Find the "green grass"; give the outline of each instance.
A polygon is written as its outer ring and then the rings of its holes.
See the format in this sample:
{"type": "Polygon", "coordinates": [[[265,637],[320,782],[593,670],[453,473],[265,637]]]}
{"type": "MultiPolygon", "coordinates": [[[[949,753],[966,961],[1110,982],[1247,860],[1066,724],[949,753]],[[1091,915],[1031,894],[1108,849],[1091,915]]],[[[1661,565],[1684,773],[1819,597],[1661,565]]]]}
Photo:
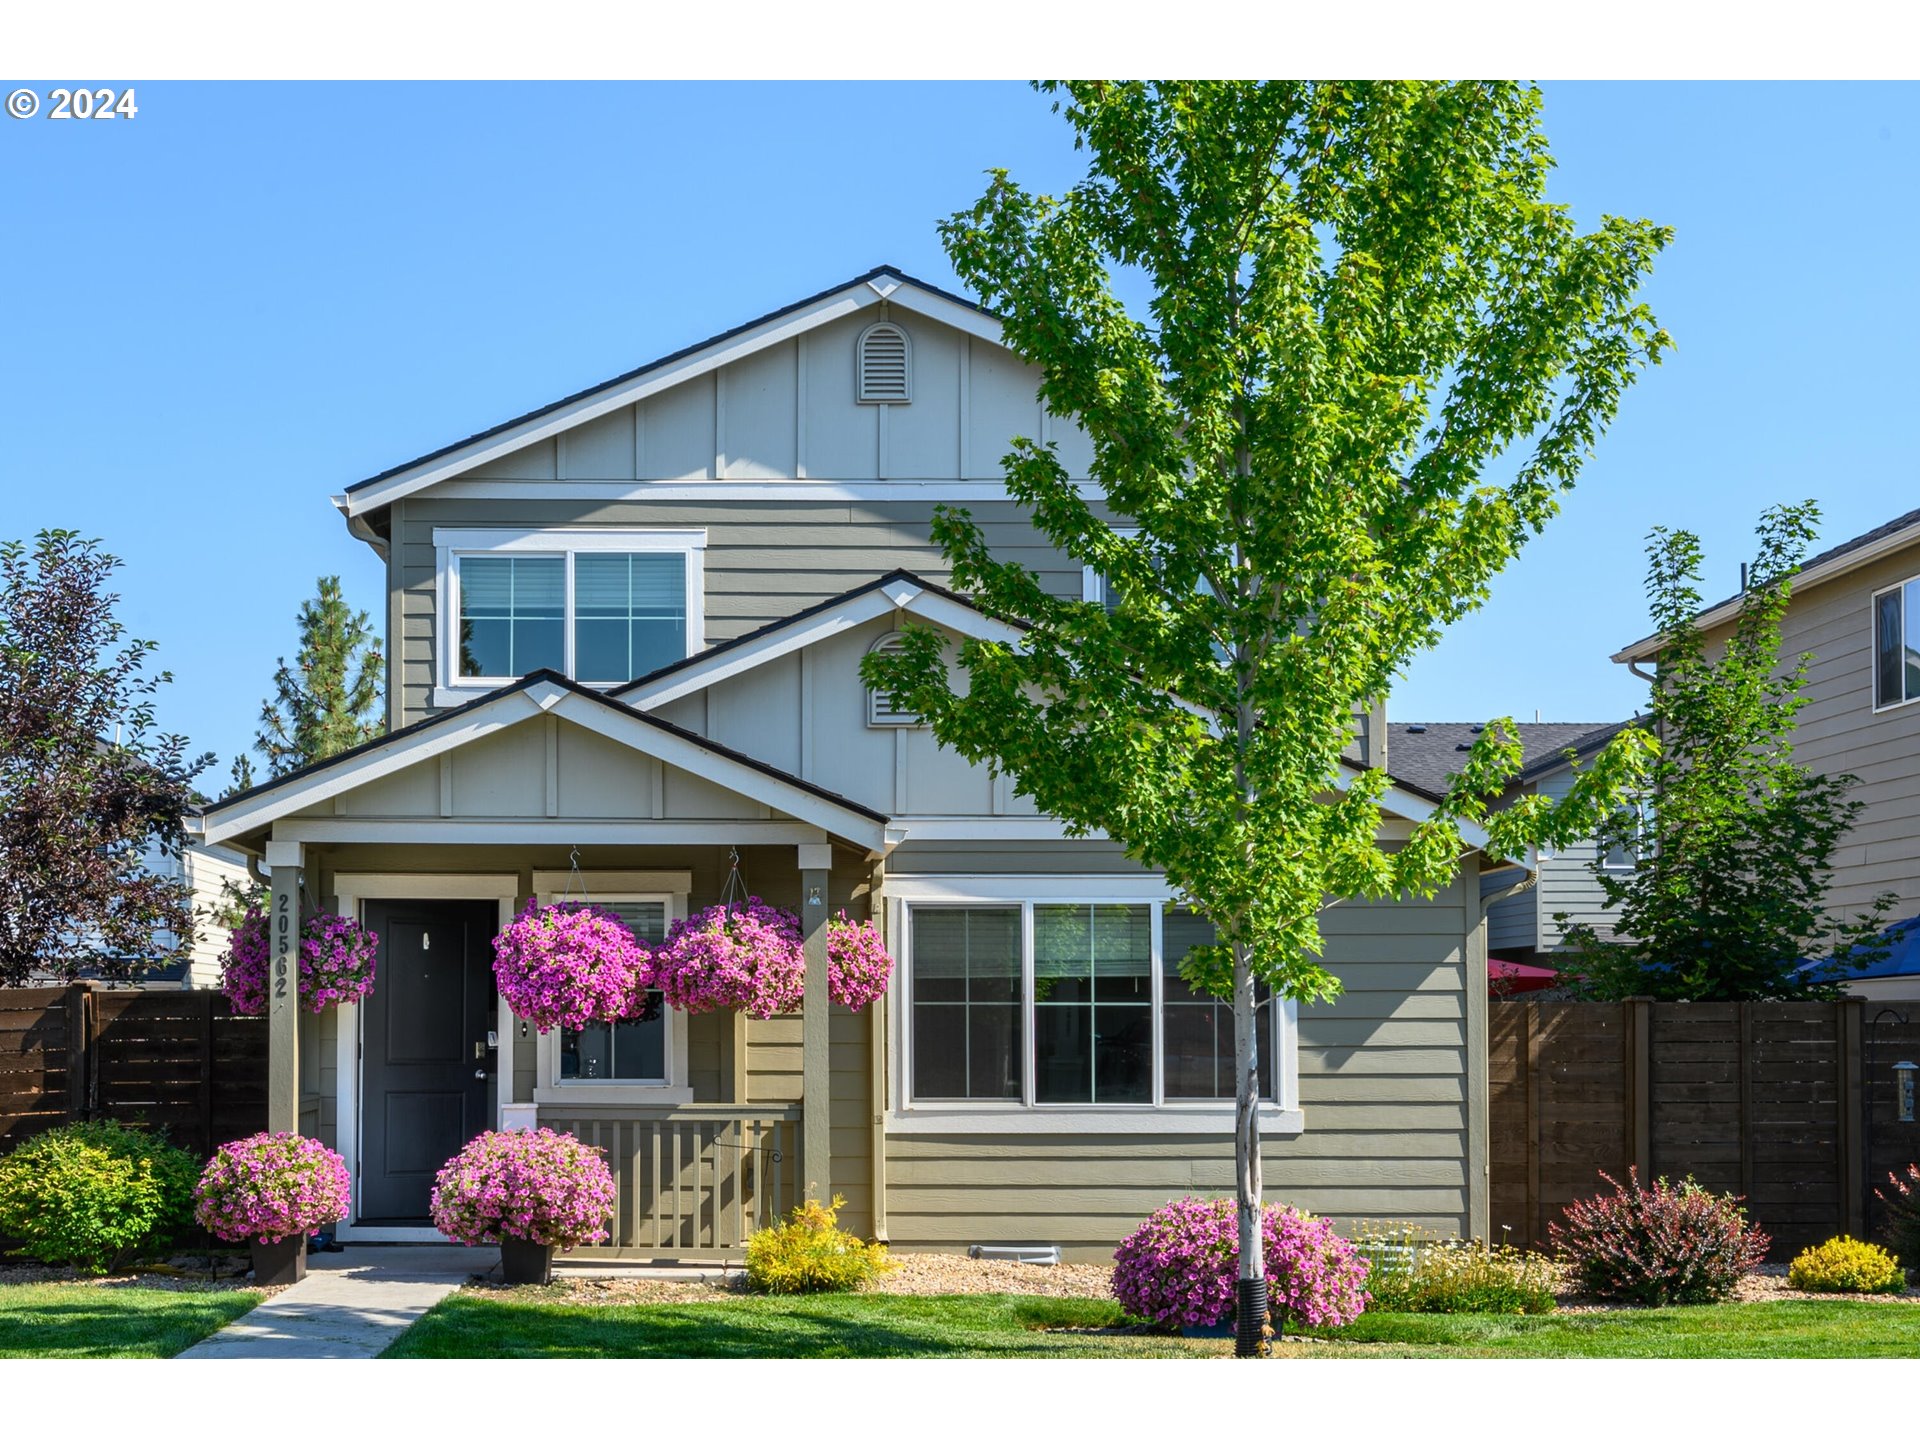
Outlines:
{"type": "MultiPolygon", "coordinates": [[[[754,1297],[712,1303],[592,1306],[456,1295],[442,1302],[386,1351],[396,1358],[587,1357],[665,1358],[996,1357],[1204,1357],[1230,1354],[1231,1340],[1185,1340],[1168,1336],[1083,1333],[1062,1327],[1112,1326],[1120,1316],[1112,1302],[1003,1296],[910,1297],[881,1295],[754,1297]]],[[[1286,1358],[1612,1357],[1616,1358],[1863,1357],[1920,1355],[1920,1306],[1804,1301],[1575,1315],[1520,1316],[1371,1314],[1316,1343],[1280,1346],[1286,1358]]]]}
{"type": "Polygon", "coordinates": [[[69,1281],[0,1285],[0,1358],[161,1358],[173,1356],[250,1310],[261,1298],[258,1292],[242,1290],[170,1290],[69,1281]]]}

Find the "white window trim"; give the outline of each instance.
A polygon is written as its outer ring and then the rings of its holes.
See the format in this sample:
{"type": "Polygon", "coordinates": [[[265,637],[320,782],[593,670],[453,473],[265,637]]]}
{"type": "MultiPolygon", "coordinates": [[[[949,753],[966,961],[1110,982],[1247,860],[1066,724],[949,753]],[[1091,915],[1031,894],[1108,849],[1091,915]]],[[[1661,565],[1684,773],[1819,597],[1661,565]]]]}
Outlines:
{"type": "Polygon", "coordinates": [[[1646,797],[1641,797],[1634,800],[1631,807],[1635,815],[1634,836],[1634,846],[1629,852],[1631,857],[1626,865],[1611,863],[1609,857],[1612,851],[1596,840],[1596,847],[1599,851],[1598,859],[1600,870],[1610,874],[1632,874],[1639,868],[1639,859],[1647,832],[1646,797]]]}
{"type": "MultiPolygon", "coordinates": [[[[703,528],[662,529],[556,528],[545,529],[435,528],[432,535],[436,556],[436,680],[433,704],[444,709],[461,705],[486,692],[517,681],[521,676],[469,677],[458,674],[459,560],[464,557],[507,554],[562,557],[565,563],[563,632],[565,672],[571,679],[575,670],[574,556],[583,553],[683,553],[686,565],[686,636],[688,656],[705,647],[704,558],[708,531],[703,528]]],[[[591,682],[595,688],[612,690],[640,678],[631,676],[619,681],[591,682]]]]}
{"type": "MultiPolygon", "coordinates": [[[[1870,596],[1868,610],[1869,640],[1867,651],[1869,659],[1867,683],[1871,712],[1879,715],[1920,702],[1920,694],[1906,696],[1895,702],[1880,703],[1878,696],[1878,635],[1877,616],[1879,597],[1891,592],[1901,592],[1901,643],[1904,649],[1910,642],[1915,617],[1911,614],[1906,587],[1920,580],[1919,574],[1874,590],[1870,596]]],[[[1904,676],[1904,652],[1900,666],[1904,676]]]]}
{"type": "MultiPolygon", "coordinates": [[[[1178,897],[1162,876],[890,876],[885,889],[889,937],[894,937],[899,974],[892,1038],[895,1053],[887,1130],[899,1133],[1231,1133],[1234,1109],[1232,1100],[1168,1100],[1164,1095],[1163,908],[1178,897]],[[1034,1103],[1032,907],[1037,904],[1144,905],[1149,904],[1154,1048],[1151,1104],[1124,1105],[1034,1103]],[[1021,907],[1023,1004],[1023,1099],[1000,1101],[919,1101],[912,1098],[912,906],[1021,907]]],[[[1275,1029],[1275,1101],[1260,1104],[1260,1124],[1264,1134],[1295,1134],[1305,1129],[1298,1098],[1298,1004],[1280,1000],[1275,1029]]]]}
{"type": "MultiPolygon", "coordinates": [[[[564,1079],[560,1076],[561,1051],[556,1030],[537,1032],[534,1104],[559,1106],[588,1104],[669,1105],[694,1103],[689,1074],[686,1016],[664,1005],[666,1076],[660,1082],[564,1079]]],[[[538,871],[534,873],[534,892],[545,906],[565,900],[595,902],[663,902],[666,924],[669,928],[687,915],[691,881],[690,872],[582,872],[569,894],[568,872],[538,871]],[[583,880],[585,894],[578,893],[583,880]]]]}
{"type": "MultiPolygon", "coordinates": [[[[1107,586],[1106,577],[1094,565],[1082,565],[1082,600],[1091,603],[1105,603],[1107,586]]],[[[1141,533],[1138,526],[1114,526],[1111,531],[1116,536],[1125,539],[1134,539],[1141,533]]]]}

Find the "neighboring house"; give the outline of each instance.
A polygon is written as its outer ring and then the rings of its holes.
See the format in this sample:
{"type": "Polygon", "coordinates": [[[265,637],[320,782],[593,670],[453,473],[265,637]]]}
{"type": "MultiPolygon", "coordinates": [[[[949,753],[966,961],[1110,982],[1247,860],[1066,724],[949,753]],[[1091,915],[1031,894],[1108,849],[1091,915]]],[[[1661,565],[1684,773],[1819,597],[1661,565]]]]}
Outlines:
{"type": "MultiPolygon", "coordinates": [[[[1599,858],[1597,844],[1590,840],[1563,850],[1542,852],[1537,859],[1537,882],[1490,903],[1488,911],[1489,953],[1502,959],[1553,967],[1554,958],[1565,951],[1561,914],[1566,924],[1587,923],[1601,939],[1613,938],[1615,914],[1605,908],[1605,894],[1592,868],[1597,857],[1615,873],[1629,874],[1636,864],[1632,854],[1616,849],[1599,858]]],[[[1573,762],[1585,762],[1631,722],[1537,722],[1518,725],[1523,754],[1521,769],[1499,804],[1535,793],[1563,799],[1573,785],[1573,762]]],[[[1395,778],[1431,792],[1444,793],[1484,725],[1466,722],[1393,722],[1388,725],[1389,769],[1395,778]]],[[[1494,871],[1482,882],[1489,892],[1511,887],[1510,876],[1494,871]]]]}
{"type": "MultiPolygon", "coordinates": [[[[230,931],[214,917],[227,908],[229,888],[243,889],[251,884],[243,853],[191,840],[172,856],[162,855],[157,846],[149,847],[147,865],[189,883],[196,920],[194,942],[185,954],[143,978],[145,984],[156,986],[170,981],[188,989],[218,988],[230,931]]],[[[164,948],[172,949],[172,936],[163,936],[164,948]]]]}
{"type": "MultiPolygon", "coordinates": [[[[1812,655],[1793,741],[1795,759],[1820,773],[1852,773],[1859,781],[1852,794],[1865,806],[1836,852],[1828,907],[1847,918],[1863,914],[1876,896],[1890,891],[1896,899],[1892,920],[1920,917],[1920,513],[1919,508],[1808,559],[1795,575],[1781,626],[1782,656],[1812,655]]],[[[1710,655],[1730,637],[1740,602],[1737,595],[1702,612],[1695,621],[1705,630],[1710,655]]],[[[1652,635],[1627,646],[1611,658],[1637,668],[1657,663],[1660,639],[1652,635]]],[[[1854,987],[1867,994],[1883,994],[1887,974],[1854,987]]],[[[1920,982],[1920,957],[1909,961],[1920,982]]],[[[1899,953],[1914,956],[1913,945],[1899,953]]]]}
{"type": "MultiPolygon", "coordinates": [[[[277,878],[301,871],[318,903],[363,916],[382,936],[378,984],[363,1005],[275,1024],[276,1074],[297,1056],[298,1091],[357,1178],[345,1239],[426,1239],[428,1187],[436,1167],[472,1133],[501,1124],[568,1127],[606,1149],[623,1191],[614,1244],[633,1254],[731,1244],[781,1174],[848,1201],[845,1224],[908,1249],[1032,1243],[1100,1259],[1153,1207],[1184,1192],[1232,1192],[1230,1024],[1225,1008],[1185,990],[1176,965],[1205,930],[1110,840],[1079,838],[861,686],[859,661],[913,623],[961,637],[1014,635],[952,590],[928,527],[936,503],[966,504],[1001,555],[1018,557],[1058,594],[1084,596],[1089,581],[1006,496],[999,465],[1016,435],[1054,443],[1070,471],[1088,473],[1088,438],[1037,403],[1037,374],[1002,346],[998,322],[973,304],[884,268],[350,487],[335,505],[388,566],[389,735],[208,807],[202,837],[263,859],[277,878]],[[735,852],[750,890],[815,922],[842,908],[881,925],[899,968],[885,1001],[853,1014],[810,992],[803,1014],[764,1020],[676,1013],[582,1034],[532,1034],[498,1003],[488,940],[525,903],[581,895],[617,907],[644,937],[721,896],[735,852]]],[[[1325,912],[1326,963],[1346,987],[1333,1005],[1263,1008],[1267,1193],[1342,1219],[1389,1218],[1482,1235],[1488,1227],[1483,859],[1469,848],[1456,881],[1429,902],[1339,904],[1325,912]]],[[[1433,812],[1434,797],[1397,784],[1385,799],[1388,838],[1433,812]]],[[[1358,718],[1354,765],[1377,762],[1378,713],[1358,718]]],[[[284,1077],[274,1087],[270,1123],[290,1124],[297,1100],[284,1077]]]]}

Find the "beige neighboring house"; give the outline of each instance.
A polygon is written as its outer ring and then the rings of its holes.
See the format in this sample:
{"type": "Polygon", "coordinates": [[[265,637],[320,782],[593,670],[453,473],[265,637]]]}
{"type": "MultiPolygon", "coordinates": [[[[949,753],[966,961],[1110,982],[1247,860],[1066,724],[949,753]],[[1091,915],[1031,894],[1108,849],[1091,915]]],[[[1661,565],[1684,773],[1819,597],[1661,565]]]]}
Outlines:
{"type": "MultiPolygon", "coordinates": [[[[1796,759],[1823,773],[1852,773],[1864,808],[1836,855],[1829,907],[1839,915],[1859,915],[1882,892],[1896,895],[1891,922],[1920,918],[1920,513],[1918,508],[1808,559],[1795,576],[1781,628],[1783,656],[1813,655],[1793,743],[1796,759]]],[[[1862,972],[1848,987],[1869,997],[1920,1000],[1920,949],[1913,926],[1904,926],[1891,958],[1862,972]]],[[[1739,602],[1735,597],[1707,609],[1698,618],[1711,648],[1730,637],[1739,602]]],[[[1614,661],[1641,667],[1658,658],[1658,637],[1646,637],[1614,654],[1614,661]]]]}
{"type": "MultiPolygon", "coordinates": [[[[146,988],[210,989],[219,987],[229,931],[213,919],[215,913],[225,908],[225,884],[243,888],[250,883],[244,855],[235,850],[191,840],[173,856],[164,855],[157,845],[150,846],[145,857],[146,867],[186,881],[191,888],[196,924],[194,943],[184,954],[176,954],[170,963],[144,975],[139,983],[146,988]]],[[[171,934],[163,934],[157,938],[162,951],[172,951],[175,945],[171,934]]]]}
{"type": "MultiPolygon", "coordinates": [[[[861,685],[860,659],[916,624],[959,638],[1013,636],[954,590],[928,529],[935,504],[965,504],[1001,555],[1018,558],[1057,593],[1098,601],[1098,579],[1053,548],[1004,490],[1000,462],[1017,435],[1055,444],[1068,469],[1086,476],[1092,448],[1077,425],[1037,402],[1038,374],[1005,349],[995,317],[963,299],[884,267],[350,487],[333,503],[386,568],[390,734],[207,808],[200,837],[265,862],[281,904],[301,876],[310,899],[364,919],[382,936],[378,984],[362,1004],[274,1023],[271,1124],[288,1124],[308,1106],[355,1176],[346,1240],[431,1239],[426,1200],[434,1169],[478,1130],[536,1123],[574,1131],[605,1149],[622,1191],[611,1250],[633,1255],[724,1253],[805,1187],[847,1197],[844,1224],[910,1250],[1031,1245],[1096,1260],[1168,1198],[1233,1190],[1229,1015],[1179,981],[1179,958],[1206,935],[1169,885],[1099,836],[1080,838],[861,685]],[[766,1020],[673,1012],[581,1032],[536,1033],[499,1002],[489,940],[527,902],[586,896],[618,909],[645,939],[722,895],[736,854],[749,890],[801,914],[823,968],[822,921],[838,909],[878,922],[897,965],[886,1000],[855,1014],[810,986],[803,1013],[766,1020]]],[[[1332,1005],[1262,1007],[1267,1193],[1348,1222],[1371,1216],[1484,1235],[1488,1226],[1484,869],[1470,847],[1452,884],[1429,902],[1342,904],[1326,912],[1326,962],[1346,987],[1332,1005]]],[[[1434,795],[1394,785],[1380,822],[1389,839],[1433,812],[1434,795]]],[[[1378,762],[1378,715],[1360,718],[1352,767],[1378,762]]]]}

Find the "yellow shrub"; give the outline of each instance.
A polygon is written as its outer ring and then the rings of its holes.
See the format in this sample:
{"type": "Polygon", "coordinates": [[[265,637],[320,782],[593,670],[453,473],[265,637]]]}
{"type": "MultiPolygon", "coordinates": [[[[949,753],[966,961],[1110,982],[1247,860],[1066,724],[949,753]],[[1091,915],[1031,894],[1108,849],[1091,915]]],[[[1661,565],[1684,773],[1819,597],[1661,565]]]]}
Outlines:
{"type": "Polygon", "coordinates": [[[869,1279],[894,1267],[884,1245],[866,1242],[837,1228],[837,1214],[846,1201],[836,1194],[830,1207],[823,1207],[811,1196],[793,1211],[786,1222],[754,1232],[747,1240],[746,1265],[750,1288],[767,1293],[788,1294],[856,1289],[869,1279]]]}
{"type": "Polygon", "coordinates": [[[1897,1259],[1878,1245],[1840,1236],[1804,1251],[1791,1262],[1788,1279],[1793,1288],[1817,1292],[1876,1293],[1898,1292],[1905,1289],[1905,1275],[1897,1259]]]}

